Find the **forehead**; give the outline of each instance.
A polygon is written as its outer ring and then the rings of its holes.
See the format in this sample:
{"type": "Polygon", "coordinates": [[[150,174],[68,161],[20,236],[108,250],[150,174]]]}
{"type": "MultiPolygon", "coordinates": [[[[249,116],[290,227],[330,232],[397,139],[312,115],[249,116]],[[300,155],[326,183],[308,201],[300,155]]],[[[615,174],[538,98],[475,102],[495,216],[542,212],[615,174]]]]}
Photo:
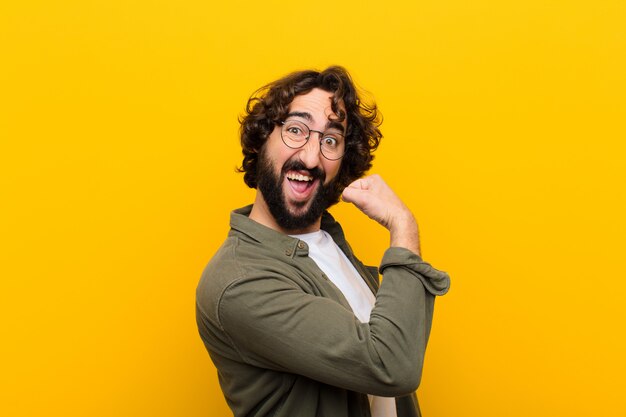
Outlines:
{"type": "MultiPolygon", "coordinates": [[[[336,119],[337,115],[333,112],[331,106],[333,93],[322,90],[317,87],[309,92],[295,97],[289,106],[289,112],[300,112],[310,114],[313,122],[325,122],[329,120],[336,119]]],[[[339,106],[340,109],[345,111],[344,105],[340,101],[339,106]]]]}

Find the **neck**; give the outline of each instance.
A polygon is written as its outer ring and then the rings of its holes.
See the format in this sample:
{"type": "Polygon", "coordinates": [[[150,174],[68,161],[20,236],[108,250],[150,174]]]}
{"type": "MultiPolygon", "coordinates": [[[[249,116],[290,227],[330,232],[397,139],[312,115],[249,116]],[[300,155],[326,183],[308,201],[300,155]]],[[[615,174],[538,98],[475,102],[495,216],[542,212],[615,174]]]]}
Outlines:
{"type": "Polygon", "coordinates": [[[320,230],[321,224],[321,217],[317,219],[315,223],[307,227],[298,229],[286,229],[280,226],[270,211],[268,206],[261,192],[257,190],[255,199],[249,218],[265,226],[284,234],[294,235],[297,234],[302,234],[314,232],[320,230]]]}

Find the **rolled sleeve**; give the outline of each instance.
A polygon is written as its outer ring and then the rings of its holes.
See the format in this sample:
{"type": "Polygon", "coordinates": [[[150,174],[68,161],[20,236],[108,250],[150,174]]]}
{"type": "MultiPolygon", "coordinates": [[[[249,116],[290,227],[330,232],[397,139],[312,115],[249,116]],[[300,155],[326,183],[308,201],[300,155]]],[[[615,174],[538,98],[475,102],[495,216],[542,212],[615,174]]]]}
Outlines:
{"type": "Polygon", "coordinates": [[[423,261],[421,257],[406,248],[396,247],[390,247],[385,253],[381,262],[380,268],[380,272],[384,277],[385,271],[388,267],[397,266],[406,268],[414,272],[417,278],[421,280],[426,290],[434,295],[443,295],[448,292],[450,285],[450,280],[449,276],[446,272],[440,271],[434,268],[428,263],[423,261]]]}

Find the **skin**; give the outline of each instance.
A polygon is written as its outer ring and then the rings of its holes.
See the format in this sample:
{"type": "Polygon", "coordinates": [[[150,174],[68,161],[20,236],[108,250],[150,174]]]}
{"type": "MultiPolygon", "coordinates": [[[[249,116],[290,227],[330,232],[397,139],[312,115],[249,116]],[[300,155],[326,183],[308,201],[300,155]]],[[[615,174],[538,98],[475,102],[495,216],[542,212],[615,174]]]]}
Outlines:
{"type": "MultiPolygon", "coordinates": [[[[408,208],[379,175],[373,175],[356,180],[343,190],[342,199],[353,204],[365,214],[389,230],[390,234],[390,245],[394,247],[404,247],[419,255],[420,251],[419,236],[417,222],[408,208]]],[[[267,139],[266,150],[277,175],[281,173],[286,162],[294,158],[299,159],[307,169],[320,168],[325,174],[324,184],[328,184],[338,173],[343,160],[331,161],[322,156],[320,150],[319,135],[315,132],[303,148],[293,149],[286,146],[281,139],[280,127],[276,126],[267,139]]],[[[337,118],[331,108],[331,93],[318,89],[314,89],[308,93],[295,97],[289,108],[289,112],[308,113],[311,119],[301,119],[313,130],[324,131],[330,122],[337,118]]],[[[257,191],[250,218],[268,227],[286,234],[297,234],[313,232],[320,229],[321,217],[310,226],[299,230],[286,230],[278,225],[269,210],[262,193],[257,191]]],[[[286,175],[281,185],[285,196],[285,203],[289,211],[295,214],[308,209],[315,193],[320,185],[319,180],[315,180],[311,187],[303,193],[299,193],[290,185],[286,175]]],[[[307,175],[306,171],[293,173],[307,175]]],[[[346,128],[346,120],[342,125],[346,128]]]]}
{"type": "Polygon", "coordinates": [[[373,175],[356,180],[343,190],[342,200],[352,203],[364,213],[390,231],[390,247],[404,247],[421,256],[418,225],[413,215],[409,209],[379,175],[373,175]]]}

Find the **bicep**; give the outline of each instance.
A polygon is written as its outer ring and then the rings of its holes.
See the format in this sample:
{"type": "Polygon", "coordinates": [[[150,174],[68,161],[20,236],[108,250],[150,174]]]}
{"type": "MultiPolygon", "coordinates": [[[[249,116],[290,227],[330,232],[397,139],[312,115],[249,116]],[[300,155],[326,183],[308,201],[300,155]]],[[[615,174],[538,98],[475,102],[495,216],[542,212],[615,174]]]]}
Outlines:
{"type": "Polygon", "coordinates": [[[275,370],[299,374],[328,383],[336,383],[337,374],[348,371],[357,362],[369,361],[359,352],[369,337],[369,326],[358,321],[351,311],[331,299],[308,294],[288,280],[277,277],[242,280],[232,285],[224,292],[219,307],[220,323],[244,361],[252,365],[275,370]]]}

